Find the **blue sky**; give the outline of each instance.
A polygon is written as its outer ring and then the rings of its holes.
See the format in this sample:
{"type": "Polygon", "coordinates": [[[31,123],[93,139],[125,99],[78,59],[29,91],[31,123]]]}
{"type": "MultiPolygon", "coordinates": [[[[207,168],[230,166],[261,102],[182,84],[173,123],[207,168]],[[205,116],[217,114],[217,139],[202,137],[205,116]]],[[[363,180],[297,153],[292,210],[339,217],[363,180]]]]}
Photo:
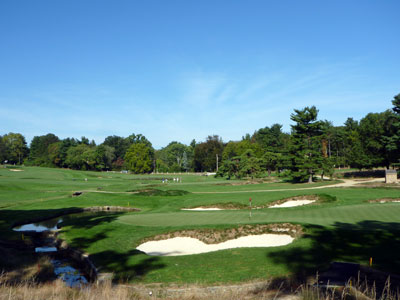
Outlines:
{"type": "Polygon", "coordinates": [[[245,134],[275,123],[281,123],[285,132],[290,130],[290,114],[296,109],[314,105],[319,109],[319,117],[340,126],[349,116],[358,120],[370,112],[380,112],[391,108],[392,97],[400,92],[400,27],[398,20],[400,1],[347,1],[250,0],[246,1],[226,0],[214,1],[168,0],[151,1],[80,1],[2,0],[0,4],[0,134],[20,132],[30,141],[33,136],[54,133],[61,138],[86,136],[100,144],[107,135],[127,136],[133,133],[142,133],[159,149],[173,140],[188,144],[193,139],[201,141],[211,134],[218,134],[226,141],[240,139],[245,134]]]}

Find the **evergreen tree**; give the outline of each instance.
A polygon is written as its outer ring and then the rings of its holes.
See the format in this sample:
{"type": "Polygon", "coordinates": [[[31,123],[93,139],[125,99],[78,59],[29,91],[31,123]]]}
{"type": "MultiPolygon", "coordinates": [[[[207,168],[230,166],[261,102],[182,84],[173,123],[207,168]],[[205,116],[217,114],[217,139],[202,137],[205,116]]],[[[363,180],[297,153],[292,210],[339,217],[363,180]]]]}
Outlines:
{"type": "Polygon", "coordinates": [[[292,125],[292,140],[290,152],[291,162],[291,176],[293,181],[300,182],[308,181],[311,184],[313,176],[321,168],[323,156],[322,157],[321,144],[322,126],[321,122],[317,120],[318,111],[315,106],[311,107],[306,107],[302,110],[294,110],[295,114],[291,114],[291,120],[295,122],[295,125],[292,125]]]}
{"type": "Polygon", "coordinates": [[[234,175],[237,179],[241,177],[241,173],[239,173],[240,167],[240,162],[241,158],[238,156],[228,159],[223,161],[222,165],[220,166],[216,176],[220,176],[221,177],[226,176],[229,181],[234,175]]]}
{"type": "Polygon", "coordinates": [[[251,177],[252,180],[255,176],[258,176],[261,171],[261,159],[257,158],[252,150],[247,150],[241,157],[240,159],[239,170],[240,177],[251,177]]]}
{"type": "Polygon", "coordinates": [[[279,153],[269,152],[265,152],[265,153],[262,159],[262,163],[268,171],[268,176],[270,176],[272,171],[276,169],[278,163],[279,153]]]}
{"type": "Polygon", "coordinates": [[[394,115],[391,124],[391,128],[390,133],[384,139],[386,142],[386,146],[385,146],[389,153],[390,158],[390,162],[395,163],[400,163],[400,94],[397,94],[392,101],[393,106],[392,111],[393,109],[394,115]]]}

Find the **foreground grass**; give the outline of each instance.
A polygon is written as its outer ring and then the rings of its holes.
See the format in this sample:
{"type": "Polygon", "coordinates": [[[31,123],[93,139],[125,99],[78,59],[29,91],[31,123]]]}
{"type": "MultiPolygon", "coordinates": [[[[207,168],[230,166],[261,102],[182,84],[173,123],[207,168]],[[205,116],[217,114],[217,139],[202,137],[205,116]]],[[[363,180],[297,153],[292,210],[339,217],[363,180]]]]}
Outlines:
{"type": "Polygon", "coordinates": [[[173,286],[165,287],[154,285],[138,285],[134,286],[118,285],[111,285],[109,281],[99,285],[94,285],[80,289],[74,289],[66,287],[61,281],[57,280],[50,284],[44,284],[38,285],[27,282],[16,285],[0,284],[0,300],[40,300],[44,299],[61,300],[117,300],[164,299],[195,300],[215,299],[224,300],[233,299],[237,300],[264,299],[285,300],[283,299],[300,300],[352,300],[356,299],[365,300],[396,300],[400,299],[400,293],[391,287],[390,279],[383,287],[377,289],[375,285],[370,285],[366,282],[361,281],[349,282],[345,287],[334,287],[327,289],[308,284],[297,285],[287,281],[254,282],[246,285],[205,287],[195,285],[180,287],[173,286]]]}
{"type": "Polygon", "coordinates": [[[94,299],[99,300],[133,300],[162,298],[186,300],[221,299],[221,300],[230,299],[271,299],[276,292],[260,292],[256,294],[251,290],[245,288],[231,290],[226,288],[222,289],[218,289],[211,291],[195,287],[184,289],[179,289],[169,290],[157,287],[153,287],[135,286],[137,287],[114,286],[107,284],[81,289],[75,289],[67,288],[61,281],[57,281],[52,284],[40,285],[32,285],[27,283],[14,286],[6,285],[0,285],[0,299],[5,300],[39,300],[43,299],[62,300],[90,300],[94,299]]]}
{"type": "MultiPolygon", "coordinates": [[[[211,177],[191,175],[148,175],[142,176],[105,172],[87,172],[57,169],[37,168],[24,168],[19,172],[0,168],[0,239],[22,243],[29,243],[29,236],[22,241],[21,234],[11,231],[11,225],[17,221],[41,217],[50,217],[76,207],[86,207],[104,205],[127,206],[141,208],[139,213],[113,213],[82,216],[63,221],[61,235],[70,244],[87,252],[101,271],[113,272],[116,281],[150,283],[158,282],[207,284],[245,282],[281,276],[306,276],[326,267],[331,261],[338,260],[351,261],[366,264],[372,256],[377,268],[398,272],[400,265],[397,254],[400,250],[400,203],[368,203],[369,200],[400,197],[397,189],[385,188],[329,188],[317,190],[295,190],[308,185],[297,185],[281,182],[236,185],[244,181],[228,181],[211,177]],[[269,248],[241,248],[204,254],[175,257],[151,257],[134,249],[145,238],[168,232],[189,229],[218,229],[229,228],[244,224],[262,224],[287,222],[301,224],[305,229],[305,236],[288,246],[269,248]],[[184,207],[210,206],[214,204],[235,203],[248,206],[248,199],[252,196],[254,206],[264,206],[277,200],[308,194],[326,194],[336,200],[302,207],[275,209],[265,208],[253,211],[251,219],[248,210],[238,210],[214,212],[194,212],[180,211],[184,207]],[[171,179],[180,176],[183,183],[162,184],[161,179],[167,177],[171,179]],[[197,194],[194,192],[210,192],[214,191],[232,191],[228,194],[197,194]],[[73,191],[84,191],[80,197],[72,197],[73,191]]],[[[0,268],[5,268],[6,261],[0,261],[0,268]]],[[[10,263],[6,269],[13,268],[10,263]]]]}

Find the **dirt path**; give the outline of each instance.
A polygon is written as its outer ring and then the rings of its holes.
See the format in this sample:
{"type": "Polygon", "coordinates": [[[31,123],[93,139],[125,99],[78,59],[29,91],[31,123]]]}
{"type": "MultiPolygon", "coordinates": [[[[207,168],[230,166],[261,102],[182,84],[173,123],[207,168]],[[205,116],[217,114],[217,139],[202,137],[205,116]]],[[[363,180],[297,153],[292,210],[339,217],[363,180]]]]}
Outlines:
{"type": "Polygon", "coordinates": [[[377,182],[381,183],[384,182],[384,178],[376,178],[372,179],[360,180],[348,179],[344,179],[343,182],[331,185],[327,185],[314,187],[294,188],[295,189],[280,189],[258,190],[253,190],[237,191],[209,192],[191,192],[194,194],[222,194],[243,193],[249,193],[266,192],[289,191],[298,191],[305,190],[324,189],[328,188],[347,187],[353,187],[358,185],[359,184],[369,183],[373,182],[377,182]]]}

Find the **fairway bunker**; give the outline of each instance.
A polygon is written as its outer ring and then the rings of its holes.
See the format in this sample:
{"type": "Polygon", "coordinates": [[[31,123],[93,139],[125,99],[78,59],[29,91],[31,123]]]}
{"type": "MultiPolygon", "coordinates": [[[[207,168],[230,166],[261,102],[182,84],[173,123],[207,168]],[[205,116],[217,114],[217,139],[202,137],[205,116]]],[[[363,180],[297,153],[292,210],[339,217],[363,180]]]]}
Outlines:
{"type": "Polygon", "coordinates": [[[295,239],[287,234],[262,234],[260,235],[253,235],[240,237],[236,239],[228,240],[224,242],[216,244],[207,244],[195,238],[187,237],[177,237],[164,240],[146,242],[138,246],[137,249],[151,256],[177,256],[198,254],[236,248],[273,247],[288,245],[295,239]]]}
{"type": "Polygon", "coordinates": [[[336,197],[326,194],[311,194],[307,195],[304,195],[287,198],[278,200],[271,203],[266,207],[271,208],[287,208],[308,205],[316,202],[320,204],[323,203],[327,203],[336,201],[336,197]]]}
{"type": "Polygon", "coordinates": [[[292,242],[296,238],[301,237],[303,233],[302,226],[288,223],[243,225],[235,227],[220,229],[189,229],[171,232],[166,233],[147,238],[141,241],[137,249],[144,252],[149,255],[160,256],[173,256],[197,254],[235,248],[254,247],[273,247],[286,245],[292,242]]]}
{"type": "Polygon", "coordinates": [[[191,211],[212,211],[227,210],[231,210],[248,209],[248,206],[244,204],[232,202],[228,202],[224,203],[214,203],[211,205],[202,205],[195,207],[191,207],[183,208],[180,210],[191,211]]]}
{"type": "Polygon", "coordinates": [[[398,198],[382,198],[384,199],[371,200],[368,202],[373,203],[400,203],[400,199],[398,198]]]}
{"type": "Polygon", "coordinates": [[[269,208],[285,208],[292,207],[301,206],[313,203],[317,200],[309,200],[305,199],[303,200],[289,200],[284,202],[284,203],[272,205],[273,206],[269,206],[269,208]]]}

